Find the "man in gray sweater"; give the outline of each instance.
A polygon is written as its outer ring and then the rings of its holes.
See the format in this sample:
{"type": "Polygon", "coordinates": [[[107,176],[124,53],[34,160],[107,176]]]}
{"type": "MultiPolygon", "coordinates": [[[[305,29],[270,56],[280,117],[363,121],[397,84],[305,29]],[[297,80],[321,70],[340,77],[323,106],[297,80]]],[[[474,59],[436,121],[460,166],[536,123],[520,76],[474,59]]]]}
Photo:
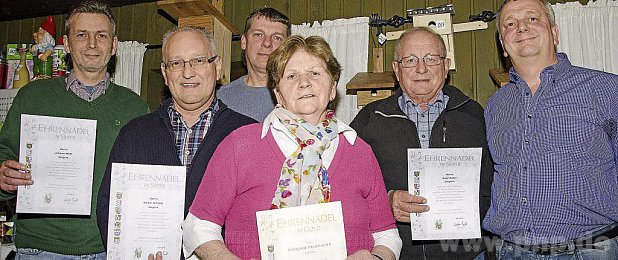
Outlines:
{"type": "Polygon", "coordinates": [[[218,98],[220,99],[232,109],[256,120],[262,122],[269,113],[274,109],[275,103],[271,93],[266,86],[267,82],[267,77],[266,64],[269,56],[291,33],[291,26],[288,17],[275,9],[266,7],[254,10],[247,18],[244,31],[241,37],[241,48],[243,51],[243,63],[247,69],[247,74],[230,83],[220,87],[217,93],[218,98]]]}

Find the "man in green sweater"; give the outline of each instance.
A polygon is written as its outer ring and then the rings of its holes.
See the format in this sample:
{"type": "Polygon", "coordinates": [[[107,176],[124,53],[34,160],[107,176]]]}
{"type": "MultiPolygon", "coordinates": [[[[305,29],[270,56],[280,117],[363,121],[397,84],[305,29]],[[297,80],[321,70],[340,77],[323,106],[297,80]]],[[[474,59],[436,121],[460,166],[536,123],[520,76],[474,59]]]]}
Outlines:
{"type": "Polygon", "coordinates": [[[71,54],[73,69],[68,77],[34,81],[20,90],[13,103],[0,134],[0,201],[15,198],[18,186],[36,183],[36,173],[27,174],[25,165],[18,162],[19,146],[20,116],[24,114],[97,120],[94,166],[93,172],[80,172],[79,174],[93,174],[91,211],[90,215],[83,216],[69,215],[31,214],[18,213],[15,228],[15,241],[18,259],[105,259],[105,252],[97,226],[96,203],[99,188],[113,143],[121,127],[133,118],[148,112],[147,106],[139,96],[125,88],[111,83],[107,67],[110,57],[115,54],[117,46],[114,17],[111,9],[102,3],[88,2],[77,5],[66,20],[64,41],[66,51],[71,54]]]}

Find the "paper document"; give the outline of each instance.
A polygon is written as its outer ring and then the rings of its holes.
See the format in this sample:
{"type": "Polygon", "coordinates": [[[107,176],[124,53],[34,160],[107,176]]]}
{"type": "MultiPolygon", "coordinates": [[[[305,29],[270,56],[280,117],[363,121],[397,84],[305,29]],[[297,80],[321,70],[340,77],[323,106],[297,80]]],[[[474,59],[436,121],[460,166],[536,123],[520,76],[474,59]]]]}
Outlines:
{"type": "Polygon", "coordinates": [[[93,120],[40,116],[21,114],[20,149],[19,161],[24,164],[32,175],[34,185],[18,186],[16,212],[21,213],[35,213],[81,215],[90,215],[91,209],[92,186],[97,122],[93,120]]]}
{"type": "Polygon", "coordinates": [[[302,260],[343,259],[347,257],[345,236],[341,202],[333,202],[270,210],[256,212],[261,255],[261,260],[282,260],[287,259],[302,260]]]}
{"type": "Polygon", "coordinates": [[[108,218],[107,259],[148,259],[148,255],[161,251],[164,259],[179,259],[182,245],[182,233],[181,226],[184,215],[184,211],[186,170],[185,166],[172,166],[129,164],[114,163],[112,167],[108,218]]]}
{"type": "Polygon", "coordinates": [[[430,210],[424,213],[411,213],[412,240],[466,239],[471,238],[480,238],[479,193],[481,158],[482,154],[482,148],[430,148],[428,149],[408,149],[408,185],[410,194],[425,197],[430,210]]]}

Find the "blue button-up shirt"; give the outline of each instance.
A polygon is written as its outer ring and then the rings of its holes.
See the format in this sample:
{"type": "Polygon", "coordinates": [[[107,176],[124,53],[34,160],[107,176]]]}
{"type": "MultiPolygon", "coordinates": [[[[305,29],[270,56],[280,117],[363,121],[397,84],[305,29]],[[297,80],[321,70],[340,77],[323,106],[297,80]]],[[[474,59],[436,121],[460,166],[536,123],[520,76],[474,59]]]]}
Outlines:
{"type": "Polygon", "coordinates": [[[495,173],[492,188],[492,204],[482,226],[488,230],[501,236],[504,240],[516,243],[531,245],[563,242],[579,238],[618,222],[618,75],[572,66],[565,54],[558,53],[558,63],[544,69],[540,74],[541,83],[534,96],[525,81],[511,68],[510,83],[496,92],[489,102],[485,112],[489,147],[495,163],[495,173]]]}

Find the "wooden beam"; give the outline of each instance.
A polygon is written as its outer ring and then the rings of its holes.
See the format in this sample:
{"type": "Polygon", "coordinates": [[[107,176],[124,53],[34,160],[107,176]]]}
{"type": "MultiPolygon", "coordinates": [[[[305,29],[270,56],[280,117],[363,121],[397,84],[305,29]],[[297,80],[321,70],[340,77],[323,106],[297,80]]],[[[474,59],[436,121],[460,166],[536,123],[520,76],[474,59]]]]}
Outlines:
{"type": "Polygon", "coordinates": [[[158,7],[177,20],[183,17],[190,17],[206,15],[212,15],[216,17],[233,35],[240,35],[239,31],[234,26],[231,22],[229,22],[222,12],[219,11],[213,4],[206,0],[165,0],[163,1],[157,1],[158,7]]]}
{"type": "MultiPolygon", "coordinates": [[[[0,0],[0,22],[5,21],[18,20],[46,16],[51,15],[67,14],[78,1],[72,0],[30,0],[26,1],[10,0],[0,0]]],[[[116,7],[141,3],[154,2],[157,0],[107,0],[106,2],[112,7],[116,7]]]]}

